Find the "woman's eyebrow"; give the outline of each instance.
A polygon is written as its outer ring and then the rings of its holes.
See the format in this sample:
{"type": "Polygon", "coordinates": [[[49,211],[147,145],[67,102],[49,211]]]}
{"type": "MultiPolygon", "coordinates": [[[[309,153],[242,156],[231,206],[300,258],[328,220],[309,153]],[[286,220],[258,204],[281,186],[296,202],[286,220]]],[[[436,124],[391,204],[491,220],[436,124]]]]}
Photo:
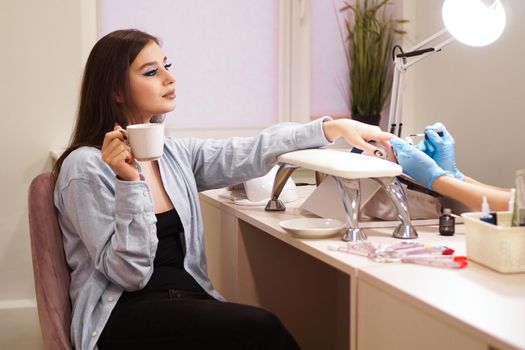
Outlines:
{"type": "MultiPolygon", "coordinates": [[[[146,67],[149,66],[153,66],[157,65],[157,62],[156,61],[153,61],[145,63],[139,67],[139,70],[141,70],[146,67]]],[[[167,60],[167,57],[165,56],[163,60],[164,64],[167,60]]]]}

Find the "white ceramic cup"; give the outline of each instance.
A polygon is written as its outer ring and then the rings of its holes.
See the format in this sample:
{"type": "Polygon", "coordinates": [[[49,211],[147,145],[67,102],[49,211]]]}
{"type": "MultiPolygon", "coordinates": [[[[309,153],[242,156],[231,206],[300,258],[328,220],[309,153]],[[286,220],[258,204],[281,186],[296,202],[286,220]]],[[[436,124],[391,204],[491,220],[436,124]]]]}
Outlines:
{"type": "Polygon", "coordinates": [[[163,155],[164,137],[164,125],[160,123],[147,123],[145,124],[139,124],[129,125],[126,130],[120,128],[120,130],[127,138],[135,158],[140,161],[158,160],[163,155]]]}

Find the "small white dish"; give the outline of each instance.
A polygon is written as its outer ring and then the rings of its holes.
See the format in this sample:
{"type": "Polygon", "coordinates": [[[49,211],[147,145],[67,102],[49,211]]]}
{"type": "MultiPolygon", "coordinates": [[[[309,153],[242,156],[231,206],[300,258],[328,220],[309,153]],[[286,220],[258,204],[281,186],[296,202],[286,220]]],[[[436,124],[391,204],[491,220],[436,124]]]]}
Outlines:
{"type": "Polygon", "coordinates": [[[279,223],[281,227],[295,236],[301,238],[320,238],[329,237],[342,232],[346,227],[346,223],[339,220],[323,218],[299,218],[295,219],[291,219],[282,221],[279,223]]]}

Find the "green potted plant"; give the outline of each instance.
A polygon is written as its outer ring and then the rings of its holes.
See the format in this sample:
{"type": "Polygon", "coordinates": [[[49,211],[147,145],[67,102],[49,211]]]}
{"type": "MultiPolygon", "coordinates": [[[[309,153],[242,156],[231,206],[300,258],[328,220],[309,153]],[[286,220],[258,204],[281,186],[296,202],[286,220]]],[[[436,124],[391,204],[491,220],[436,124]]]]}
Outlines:
{"type": "Polygon", "coordinates": [[[400,19],[394,19],[387,13],[386,8],[390,0],[357,0],[350,2],[345,2],[345,6],[341,8],[341,12],[351,12],[345,22],[347,33],[347,61],[349,66],[350,102],[352,118],[370,124],[379,125],[381,114],[386,100],[391,93],[392,77],[391,71],[392,61],[392,52],[395,36],[405,34],[397,27],[408,21],[400,19]]]}

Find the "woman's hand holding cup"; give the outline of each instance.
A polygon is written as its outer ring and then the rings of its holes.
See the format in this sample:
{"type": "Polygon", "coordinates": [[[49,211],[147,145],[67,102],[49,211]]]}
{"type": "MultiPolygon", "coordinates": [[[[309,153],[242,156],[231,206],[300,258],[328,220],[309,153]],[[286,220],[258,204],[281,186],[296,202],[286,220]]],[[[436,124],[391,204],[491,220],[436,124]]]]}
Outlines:
{"type": "Polygon", "coordinates": [[[125,134],[121,132],[122,128],[116,124],[114,130],[105,134],[105,135],[102,147],[102,158],[112,169],[120,179],[127,181],[136,181],[140,180],[140,176],[136,167],[131,147],[126,142],[125,134]]]}

